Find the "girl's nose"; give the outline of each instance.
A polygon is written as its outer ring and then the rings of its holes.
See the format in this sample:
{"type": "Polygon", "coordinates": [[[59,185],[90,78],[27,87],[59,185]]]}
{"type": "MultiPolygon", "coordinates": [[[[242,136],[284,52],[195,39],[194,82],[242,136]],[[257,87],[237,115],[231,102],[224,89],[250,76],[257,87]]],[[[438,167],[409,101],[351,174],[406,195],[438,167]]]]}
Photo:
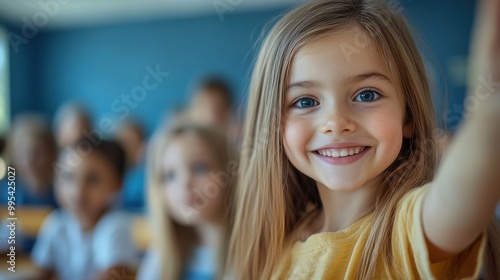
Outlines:
{"type": "Polygon", "coordinates": [[[352,118],[348,108],[342,108],[341,105],[336,105],[329,108],[325,108],[322,118],[323,118],[320,128],[323,134],[331,134],[340,135],[350,133],[356,130],[356,124],[352,118]]]}

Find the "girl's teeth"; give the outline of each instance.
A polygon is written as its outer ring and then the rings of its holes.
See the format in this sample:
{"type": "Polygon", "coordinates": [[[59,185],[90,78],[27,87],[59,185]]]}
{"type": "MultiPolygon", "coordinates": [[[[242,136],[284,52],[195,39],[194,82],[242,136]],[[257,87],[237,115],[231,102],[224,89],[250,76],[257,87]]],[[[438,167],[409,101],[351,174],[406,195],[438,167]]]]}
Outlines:
{"type": "Polygon", "coordinates": [[[340,157],[352,156],[361,152],[364,150],[364,147],[354,147],[356,148],[340,149],[328,149],[318,150],[318,153],[322,155],[322,156],[333,157],[337,158],[340,157]]]}

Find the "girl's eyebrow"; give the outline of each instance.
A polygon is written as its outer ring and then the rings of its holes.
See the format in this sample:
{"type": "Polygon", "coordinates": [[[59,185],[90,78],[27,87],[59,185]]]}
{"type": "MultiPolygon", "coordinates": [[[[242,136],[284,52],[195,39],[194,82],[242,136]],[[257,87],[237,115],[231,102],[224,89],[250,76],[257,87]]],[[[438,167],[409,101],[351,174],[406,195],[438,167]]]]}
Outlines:
{"type": "Polygon", "coordinates": [[[368,79],[377,79],[385,81],[389,83],[391,83],[391,82],[390,78],[386,76],[386,75],[379,72],[373,71],[371,72],[369,72],[353,76],[349,77],[346,78],[346,81],[350,83],[359,82],[368,79]]]}
{"type": "MultiPolygon", "coordinates": [[[[348,83],[353,83],[362,81],[368,79],[378,79],[386,82],[391,83],[391,82],[390,78],[380,72],[372,71],[373,72],[369,72],[357,75],[347,77],[345,80],[348,83]]],[[[287,93],[291,91],[292,90],[300,88],[311,88],[320,87],[321,83],[317,81],[300,81],[292,83],[286,87],[285,93],[287,93]]]]}
{"type": "Polygon", "coordinates": [[[298,81],[300,82],[296,82],[292,83],[286,87],[285,93],[287,93],[291,91],[292,90],[299,88],[309,88],[320,87],[320,83],[316,81],[298,81]]]}

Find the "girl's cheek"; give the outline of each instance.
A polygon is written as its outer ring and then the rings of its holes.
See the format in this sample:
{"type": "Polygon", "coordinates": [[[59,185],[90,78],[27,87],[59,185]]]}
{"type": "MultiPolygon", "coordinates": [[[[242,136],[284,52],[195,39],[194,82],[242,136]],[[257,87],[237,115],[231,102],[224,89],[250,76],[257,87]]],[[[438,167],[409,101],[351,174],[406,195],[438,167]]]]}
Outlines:
{"type": "Polygon", "coordinates": [[[291,152],[295,149],[301,144],[302,140],[301,134],[302,136],[304,132],[304,130],[300,128],[302,127],[298,122],[294,122],[288,121],[285,127],[284,128],[284,139],[285,149],[287,153],[291,152]]]}

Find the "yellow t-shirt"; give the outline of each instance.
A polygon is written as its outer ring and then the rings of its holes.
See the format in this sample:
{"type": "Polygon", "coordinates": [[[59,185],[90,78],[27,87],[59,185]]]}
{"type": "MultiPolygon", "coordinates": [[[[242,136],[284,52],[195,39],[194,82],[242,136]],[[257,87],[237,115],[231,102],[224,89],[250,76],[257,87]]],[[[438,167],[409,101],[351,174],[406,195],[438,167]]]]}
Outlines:
{"type": "MultiPolygon", "coordinates": [[[[291,250],[291,256],[285,258],[273,275],[273,279],[353,279],[358,267],[367,238],[370,232],[370,223],[373,217],[373,213],[362,218],[343,231],[313,234],[303,242],[296,242],[291,250]]],[[[429,184],[411,191],[403,197],[397,207],[392,238],[393,255],[396,262],[396,267],[405,275],[405,279],[444,279],[444,270],[451,260],[431,264],[428,257],[428,253],[421,221],[421,211],[422,203],[429,184]]],[[[460,279],[477,279],[482,263],[482,258],[486,240],[484,235],[459,255],[465,259],[460,268],[458,274],[460,279]]],[[[385,267],[380,255],[375,270],[375,279],[397,279],[385,267]]]]}

